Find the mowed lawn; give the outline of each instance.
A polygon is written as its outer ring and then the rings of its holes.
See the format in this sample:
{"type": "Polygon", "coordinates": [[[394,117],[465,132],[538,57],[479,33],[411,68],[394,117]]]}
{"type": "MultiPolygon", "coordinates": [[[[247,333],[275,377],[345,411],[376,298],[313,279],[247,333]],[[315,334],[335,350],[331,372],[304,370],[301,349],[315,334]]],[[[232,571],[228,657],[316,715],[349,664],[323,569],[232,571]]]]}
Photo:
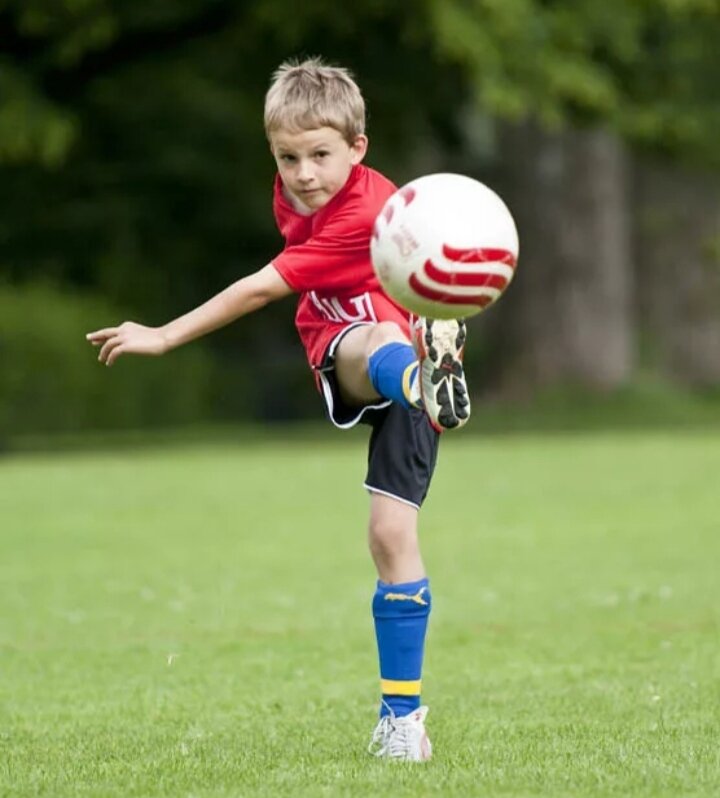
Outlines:
{"type": "Polygon", "coordinates": [[[707,434],[645,433],[487,437],[465,433],[445,438],[433,490],[422,513],[422,537],[434,598],[424,680],[435,759],[423,767],[375,761],[365,751],[376,718],[377,668],[370,609],[375,577],[365,546],[364,438],[353,433],[283,442],[276,436],[132,451],[8,456],[0,461],[0,796],[568,796],[720,796],[720,433],[707,434]]]}

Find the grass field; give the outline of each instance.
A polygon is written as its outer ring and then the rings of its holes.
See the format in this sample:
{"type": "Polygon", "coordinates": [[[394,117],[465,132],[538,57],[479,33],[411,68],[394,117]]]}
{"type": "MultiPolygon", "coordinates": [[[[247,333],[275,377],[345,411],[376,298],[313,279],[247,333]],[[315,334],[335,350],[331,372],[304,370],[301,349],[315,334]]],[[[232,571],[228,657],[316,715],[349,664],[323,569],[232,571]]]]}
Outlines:
{"type": "Polygon", "coordinates": [[[369,606],[375,578],[365,549],[364,438],[340,433],[325,440],[243,440],[124,451],[12,455],[0,461],[0,796],[568,796],[720,796],[720,432],[704,435],[688,432],[446,438],[432,494],[423,512],[422,538],[435,599],[423,682],[436,758],[424,767],[376,762],[365,753],[376,712],[377,668],[369,606]]]}

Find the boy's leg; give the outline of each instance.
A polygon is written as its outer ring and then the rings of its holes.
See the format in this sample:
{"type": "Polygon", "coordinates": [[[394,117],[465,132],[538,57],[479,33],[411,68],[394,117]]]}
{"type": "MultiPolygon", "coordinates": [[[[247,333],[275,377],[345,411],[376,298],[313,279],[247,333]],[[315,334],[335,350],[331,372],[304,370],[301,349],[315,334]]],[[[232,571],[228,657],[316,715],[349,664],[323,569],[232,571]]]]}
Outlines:
{"type": "Polygon", "coordinates": [[[418,521],[418,509],[412,505],[382,494],[370,492],[370,518],[368,532],[368,544],[380,581],[389,585],[395,585],[424,579],[426,575],[424,565],[420,553],[417,529],[418,521]]]}
{"type": "MultiPolygon", "coordinates": [[[[349,405],[369,405],[385,397],[394,401],[374,418],[370,446],[366,486],[371,494],[369,544],[379,577],[373,599],[373,612],[380,665],[382,700],[379,721],[369,749],[378,756],[415,761],[429,759],[431,750],[424,724],[427,708],[419,706],[424,645],[431,604],[430,589],[419,551],[417,532],[417,512],[427,492],[436,461],[439,426],[430,414],[414,407],[418,395],[421,368],[414,350],[398,325],[389,322],[353,328],[343,336],[334,352],[334,378],[341,399],[349,405]]],[[[418,328],[423,333],[423,360],[441,362],[447,351],[433,345],[437,334],[447,329],[444,322],[437,329],[422,320],[418,328]]],[[[455,359],[460,355],[456,347],[458,323],[453,334],[445,337],[455,359]]],[[[450,378],[444,369],[440,380],[450,378]]]]}
{"type": "Polygon", "coordinates": [[[349,404],[366,404],[376,401],[381,397],[395,401],[406,407],[416,405],[420,398],[417,376],[417,356],[411,344],[398,325],[392,322],[383,322],[376,324],[363,325],[351,329],[341,340],[335,353],[335,373],[343,399],[349,404]]]}
{"type": "Polygon", "coordinates": [[[382,697],[379,723],[373,736],[370,751],[380,756],[415,761],[427,760],[431,754],[431,747],[424,725],[427,708],[420,705],[422,670],[426,632],[431,606],[430,588],[419,551],[417,532],[417,508],[390,496],[372,493],[369,532],[369,545],[379,576],[372,605],[379,659],[382,697]]]}
{"type": "Polygon", "coordinates": [[[435,466],[440,436],[432,427],[424,413],[417,409],[406,409],[394,402],[373,419],[373,429],[369,446],[368,469],[365,484],[370,493],[369,545],[379,576],[372,604],[380,666],[382,700],[380,710],[381,716],[374,734],[370,751],[378,756],[415,761],[427,759],[431,751],[424,724],[427,708],[419,705],[425,635],[431,606],[430,589],[419,549],[418,536],[418,511],[427,493],[435,466]]]}
{"type": "Polygon", "coordinates": [[[381,716],[392,712],[401,717],[420,707],[420,685],[425,636],[430,608],[430,591],[419,549],[417,530],[417,509],[390,497],[374,493],[371,497],[371,511],[369,529],[369,547],[379,576],[373,601],[373,611],[379,652],[382,695],[381,716]]]}
{"type": "Polygon", "coordinates": [[[393,400],[406,407],[422,407],[436,431],[459,427],[465,424],[470,414],[470,407],[462,364],[462,356],[465,340],[465,326],[461,321],[433,321],[420,318],[414,324],[415,344],[414,349],[399,327],[391,322],[360,326],[349,331],[339,343],[335,356],[335,371],[340,389],[345,401],[351,404],[366,404],[382,397],[393,400]]]}

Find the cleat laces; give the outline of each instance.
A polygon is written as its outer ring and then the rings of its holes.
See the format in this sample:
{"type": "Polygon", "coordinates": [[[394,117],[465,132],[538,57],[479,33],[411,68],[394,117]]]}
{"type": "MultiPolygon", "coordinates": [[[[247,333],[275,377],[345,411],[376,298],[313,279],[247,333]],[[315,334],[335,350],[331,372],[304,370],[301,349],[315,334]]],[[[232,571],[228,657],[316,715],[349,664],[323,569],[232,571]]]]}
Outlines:
{"type": "Polygon", "coordinates": [[[421,723],[428,709],[422,708],[419,722],[417,714],[413,713],[404,717],[398,718],[392,711],[380,719],[374,731],[367,751],[377,757],[409,761],[419,761],[430,758],[431,747],[421,723]]]}

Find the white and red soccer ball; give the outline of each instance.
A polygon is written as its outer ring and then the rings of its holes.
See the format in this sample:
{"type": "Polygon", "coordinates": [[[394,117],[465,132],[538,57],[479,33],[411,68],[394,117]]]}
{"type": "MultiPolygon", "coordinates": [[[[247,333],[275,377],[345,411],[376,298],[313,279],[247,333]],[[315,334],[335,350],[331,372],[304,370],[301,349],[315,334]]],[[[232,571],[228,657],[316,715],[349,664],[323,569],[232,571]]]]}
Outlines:
{"type": "Polygon", "coordinates": [[[402,187],[389,198],[376,220],[371,240],[372,263],[379,280],[388,295],[412,313],[433,318],[461,318],[477,314],[499,298],[513,277],[519,251],[517,230],[510,211],[496,193],[480,182],[463,175],[440,173],[418,178],[402,187]]]}

